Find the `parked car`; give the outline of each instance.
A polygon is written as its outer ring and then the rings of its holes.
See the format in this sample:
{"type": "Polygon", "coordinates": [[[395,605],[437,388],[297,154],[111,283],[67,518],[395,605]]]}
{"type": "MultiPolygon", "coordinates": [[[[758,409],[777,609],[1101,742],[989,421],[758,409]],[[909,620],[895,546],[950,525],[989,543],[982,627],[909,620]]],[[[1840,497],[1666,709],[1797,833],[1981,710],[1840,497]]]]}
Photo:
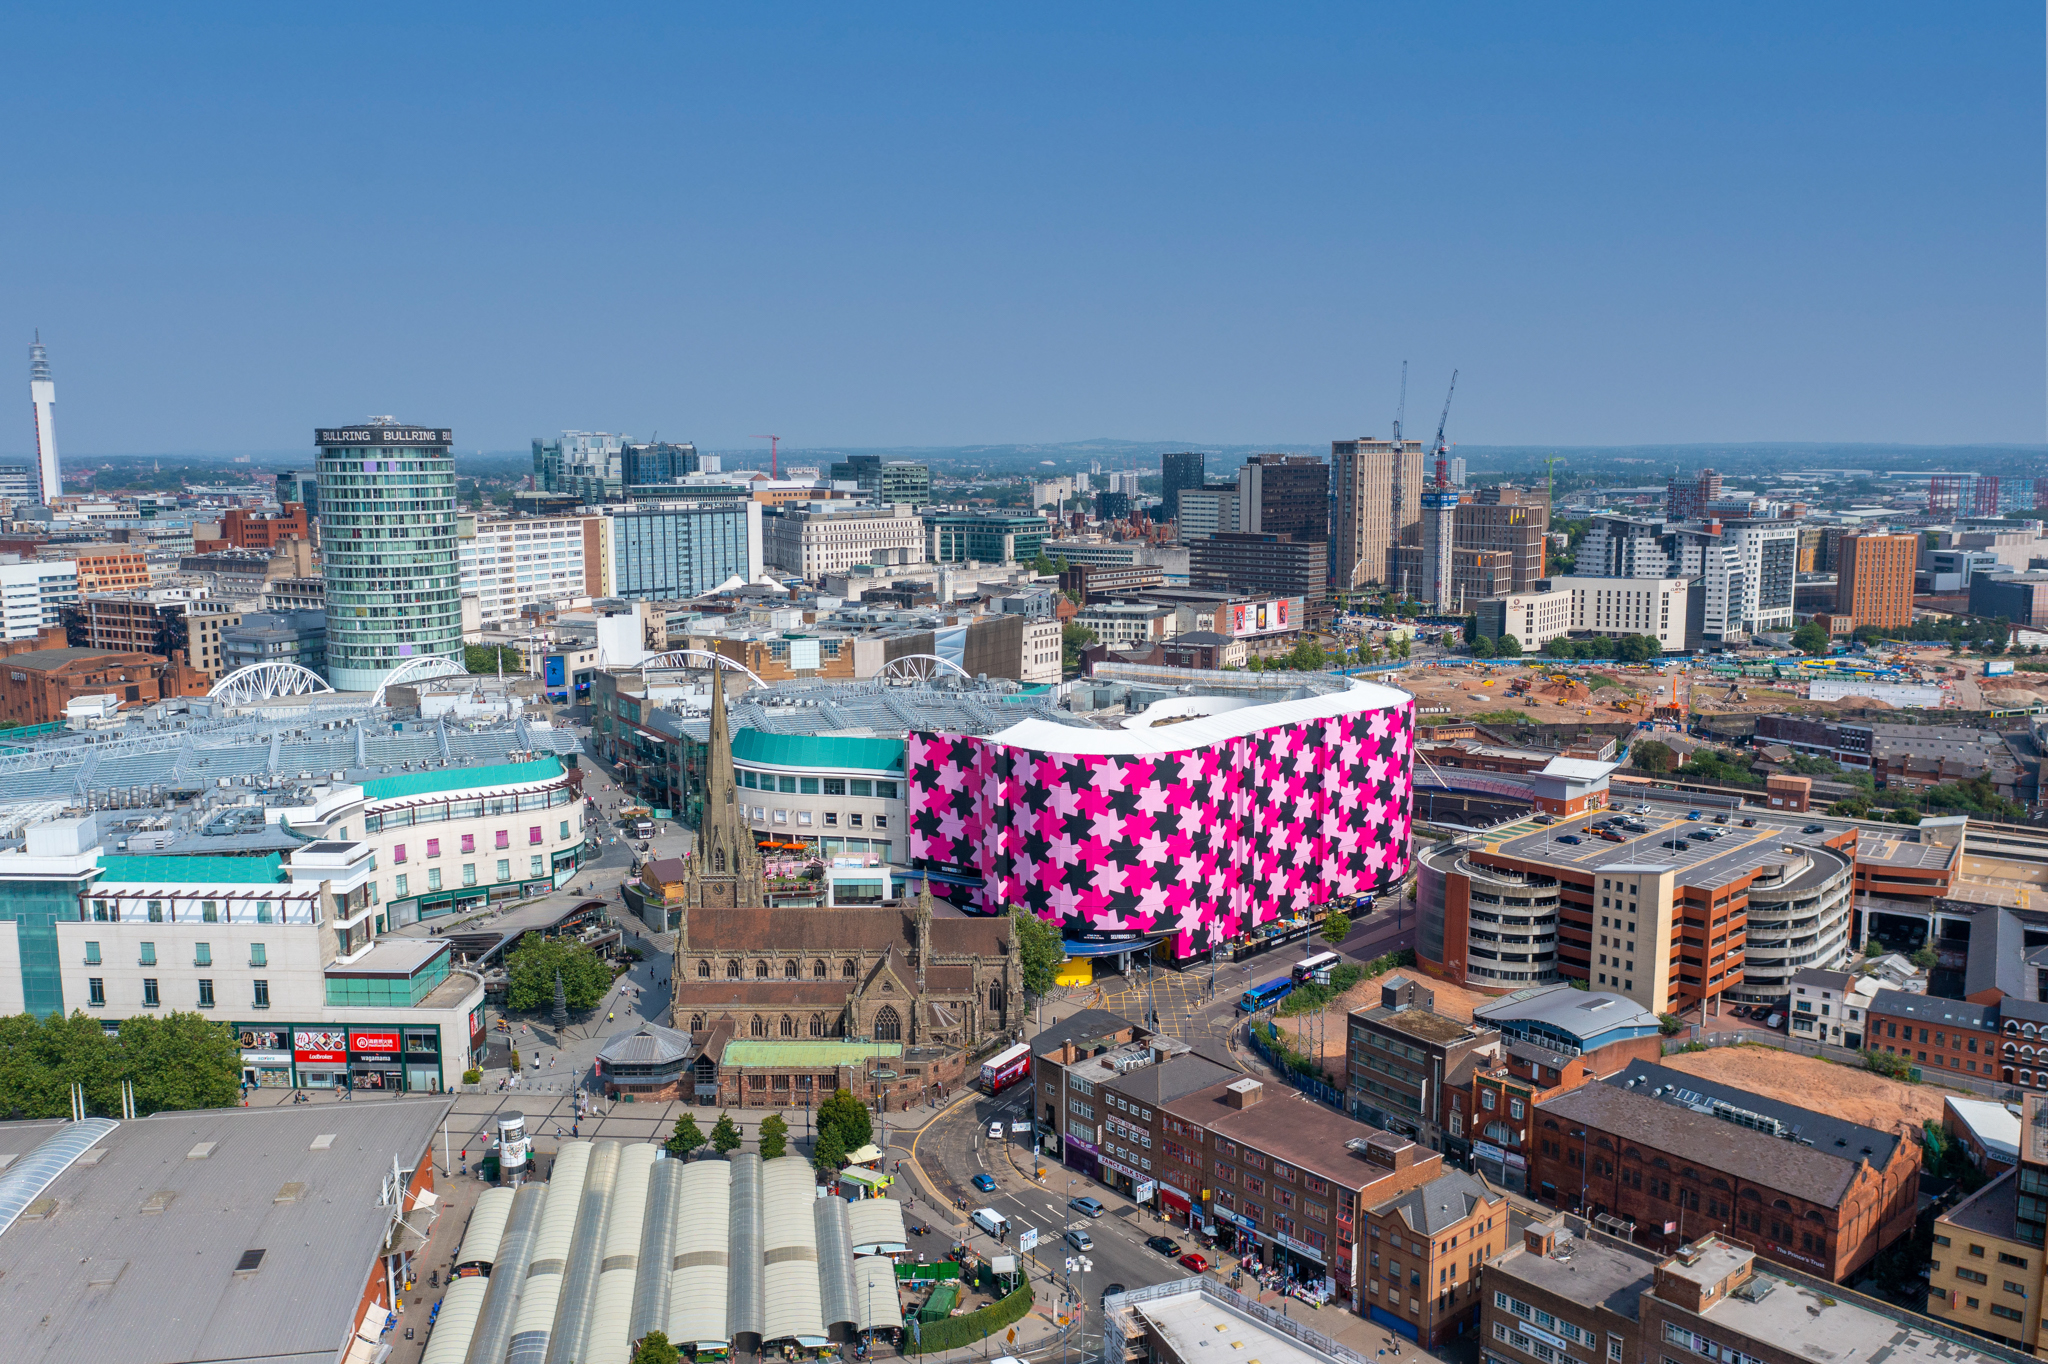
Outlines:
{"type": "Polygon", "coordinates": [[[1784,1023],[1784,1015],[1773,1011],[1766,1020],[1766,1026],[1772,1029],[1777,1029],[1784,1023]]]}
{"type": "Polygon", "coordinates": [[[1729,823],[1729,815],[1724,812],[1713,817],[1716,824],[1725,825],[1729,823]]]}
{"type": "Polygon", "coordinates": [[[1749,828],[1756,826],[1757,820],[1753,817],[1746,817],[1741,822],[1741,827],[1749,828]]]}
{"type": "Polygon", "coordinates": [[[1633,808],[1633,812],[1637,814],[1649,814],[1653,812],[1652,806],[1645,804],[1639,804],[1633,808]]]}
{"type": "Polygon", "coordinates": [[[1087,1251],[1092,1250],[1093,1246],[1092,1238],[1088,1230],[1076,1229],[1065,1233],[1065,1240],[1067,1244],[1077,1251],[1087,1251]]]}
{"type": "Polygon", "coordinates": [[[1703,817],[1702,811],[1697,810],[1691,810],[1686,814],[1685,819],[1692,821],[1700,821],[1703,817]]]}
{"type": "Polygon", "coordinates": [[[1713,834],[1705,830],[1696,830],[1689,833],[1687,837],[1693,840],[1704,843],[1713,841],[1713,834]]]}
{"type": "Polygon", "coordinates": [[[1597,831],[1598,836],[1606,840],[1619,843],[1627,841],[1624,836],[1610,828],[1603,828],[1597,831]]]}
{"type": "Polygon", "coordinates": [[[1666,849],[1682,851],[1690,847],[1690,844],[1683,839],[1671,839],[1664,842],[1660,845],[1666,849]]]}
{"type": "Polygon", "coordinates": [[[990,1140],[1000,1140],[1003,1135],[1003,1124],[999,1120],[989,1122],[987,1135],[990,1140]]]}
{"type": "Polygon", "coordinates": [[[1210,1266],[1210,1261],[1203,1255],[1197,1252],[1190,1252],[1179,1257],[1178,1262],[1184,1267],[1198,1274],[1206,1272],[1210,1266]]]}
{"type": "Polygon", "coordinates": [[[1571,834],[1559,835],[1556,840],[1558,843],[1565,844],[1577,845],[1583,842],[1582,838],[1577,835],[1571,834]]]}
{"type": "Polygon", "coordinates": [[[1169,1258],[1177,1257],[1181,1253],[1178,1243],[1171,1238],[1161,1235],[1147,1238],[1145,1243],[1147,1247],[1169,1258]]]}
{"type": "Polygon", "coordinates": [[[976,1189],[985,1192],[993,1192],[997,1186],[993,1177],[985,1173],[981,1173],[974,1176],[971,1182],[976,1189]]]}
{"type": "Polygon", "coordinates": [[[1092,1218],[1102,1216],[1105,1210],[1104,1205],[1092,1197],[1078,1197],[1070,1201],[1068,1206],[1072,1209],[1092,1218]]]}
{"type": "Polygon", "coordinates": [[[1534,822],[1540,825],[1550,825],[1556,823],[1556,816],[1549,814],[1543,813],[1534,816],[1534,822]]]}
{"type": "Polygon", "coordinates": [[[1802,829],[1802,832],[1808,834],[1825,832],[1825,826],[1821,824],[1809,824],[1802,829]]]}

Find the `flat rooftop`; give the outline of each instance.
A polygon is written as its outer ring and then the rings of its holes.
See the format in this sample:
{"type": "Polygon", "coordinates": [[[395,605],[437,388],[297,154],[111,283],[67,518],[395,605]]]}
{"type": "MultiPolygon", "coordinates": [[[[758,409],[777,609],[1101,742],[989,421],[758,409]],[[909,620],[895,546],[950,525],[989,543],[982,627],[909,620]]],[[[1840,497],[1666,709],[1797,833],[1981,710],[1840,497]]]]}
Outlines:
{"type": "MultiPolygon", "coordinates": [[[[1637,818],[1650,827],[1644,835],[1625,835],[1622,842],[1611,842],[1586,831],[1591,822],[1609,817],[1610,812],[1597,812],[1493,841],[1479,841],[1469,849],[1593,873],[1624,867],[1633,870],[1675,868],[1677,884],[1704,887],[1725,885],[1768,864],[1783,861],[1785,846],[1813,854],[1816,865],[1800,878],[1822,879],[1845,866],[1851,855],[1826,846],[1828,840],[1855,826],[1801,814],[1776,815],[1744,810],[1724,825],[1714,823],[1712,810],[1698,821],[1656,810],[1637,818]],[[1726,829],[1726,835],[1714,840],[1691,840],[1688,833],[1704,829],[1726,829]],[[1566,834],[1582,839],[1577,845],[1558,842],[1566,834]],[[1813,834],[1802,832],[1812,823],[1824,826],[1813,834]],[[1741,818],[1754,818],[1754,827],[1741,827],[1741,818]],[[1668,842],[1684,842],[1685,848],[1666,848],[1668,842]]],[[[1799,880],[1785,889],[1800,888],[1799,880]]]]}
{"type": "Polygon", "coordinates": [[[1366,1364],[1360,1355],[1243,1299],[1218,1285],[1192,1279],[1187,1290],[1129,1302],[1129,1309],[1143,1320],[1175,1359],[1203,1364],[1331,1364],[1366,1364]]]}
{"type": "Polygon", "coordinates": [[[1442,1045],[1477,1036],[1485,1029],[1422,1007],[1392,1008],[1381,1005],[1353,1012],[1351,1018],[1368,1023],[1430,1043],[1442,1045]]]}
{"type": "Polygon", "coordinates": [[[1942,1220],[1961,1229],[2010,1240],[2015,1238],[2015,1217],[2017,1209],[2017,1169],[2009,1170],[1954,1207],[1942,1220]]]}
{"type": "Polygon", "coordinates": [[[1863,862],[1897,867],[1936,870],[1947,869],[1954,857],[1956,849],[1937,844],[1912,841],[1901,837],[1890,836],[1865,829],[1858,835],[1857,858],[1863,862]]]}
{"type": "Polygon", "coordinates": [[[1529,1249],[1526,1244],[1516,1244],[1486,1270],[1526,1282],[1572,1301],[1600,1305],[1630,1320],[1638,1319],[1640,1294],[1653,1286],[1659,1257],[1610,1237],[1586,1232],[1574,1218],[1565,1223],[1579,1230],[1558,1236],[1556,1253],[1547,1257],[1529,1249]]]}
{"type": "MultiPolygon", "coordinates": [[[[177,1364],[198,1360],[260,1361],[264,1364],[330,1364],[351,1329],[392,1213],[377,1200],[394,1158],[406,1169],[422,1157],[452,1104],[448,1099],[404,1097],[370,1104],[190,1111],[120,1122],[94,1145],[106,1153],[94,1164],[72,1161],[41,1195],[54,1200],[45,1217],[18,1220],[0,1236],[0,1327],[13,1342],[6,1355],[18,1364],[70,1364],[82,1360],[122,1360],[126,1364],[177,1364]],[[252,1271],[238,1272],[238,1264],[255,1251],[262,1256],[252,1271]]],[[[26,1154],[69,1123],[0,1123],[0,1151],[26,1154]]]]}
{"type": "Polygon", "coordinates": [[[1723,1295],[1700,1314],[1709,1324],[1720,1324],[1772,1345],[1786,1354],[1836,1364],[1968,1364],[1972,1361],[2007,1361],[2026,1357],[1924,1317],[1885,1305],[1830,1285],[1826,1291],[1775,1273],[1760,1260],[1754,1278],[1769,1284],[1771,1292],[1759,1294],[1723,1295]]]}

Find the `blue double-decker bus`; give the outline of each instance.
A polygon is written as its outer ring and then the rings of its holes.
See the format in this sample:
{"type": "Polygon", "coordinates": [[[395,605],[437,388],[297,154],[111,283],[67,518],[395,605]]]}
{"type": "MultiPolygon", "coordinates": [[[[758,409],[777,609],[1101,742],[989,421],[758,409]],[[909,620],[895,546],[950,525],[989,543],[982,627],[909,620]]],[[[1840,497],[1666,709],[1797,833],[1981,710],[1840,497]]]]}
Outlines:
{"type": "Polygon", "coordinates": [[[1292,992],[1297,983],[1291,976],[1282,976],[1244,990],[1237,1007],[1240,1013],[1253,1013],[1275,1005],[1292,992]]]}

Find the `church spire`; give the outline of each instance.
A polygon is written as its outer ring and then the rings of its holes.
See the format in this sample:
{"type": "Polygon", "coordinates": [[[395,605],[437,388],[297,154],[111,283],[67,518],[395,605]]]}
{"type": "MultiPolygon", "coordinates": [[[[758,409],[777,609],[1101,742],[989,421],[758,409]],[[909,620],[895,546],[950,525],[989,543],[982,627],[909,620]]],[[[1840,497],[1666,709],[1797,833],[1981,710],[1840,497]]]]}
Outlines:
{"type": "Polygon", "coordinates": [[[705,802],[700,841],[706,870],[714,874],[739,871],[739,850],[752,842],[743,836],[736,799],[736,786],[723,686],[724,667],[713,665],[705,802]]]}

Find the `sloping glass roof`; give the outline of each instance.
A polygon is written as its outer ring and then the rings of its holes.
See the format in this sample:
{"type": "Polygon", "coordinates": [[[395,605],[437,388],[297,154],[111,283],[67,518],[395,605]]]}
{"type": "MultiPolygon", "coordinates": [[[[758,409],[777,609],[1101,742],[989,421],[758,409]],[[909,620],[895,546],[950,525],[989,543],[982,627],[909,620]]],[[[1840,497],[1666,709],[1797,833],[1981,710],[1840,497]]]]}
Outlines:
{"type": "Polygon", "coordinates": [[[120,1125],[110,1119],[88,1118],[81,1121],[66,1124],[0,1176],[0,1236],[4,1234],[30,1205],[76,1160],[120,1125]]]}

